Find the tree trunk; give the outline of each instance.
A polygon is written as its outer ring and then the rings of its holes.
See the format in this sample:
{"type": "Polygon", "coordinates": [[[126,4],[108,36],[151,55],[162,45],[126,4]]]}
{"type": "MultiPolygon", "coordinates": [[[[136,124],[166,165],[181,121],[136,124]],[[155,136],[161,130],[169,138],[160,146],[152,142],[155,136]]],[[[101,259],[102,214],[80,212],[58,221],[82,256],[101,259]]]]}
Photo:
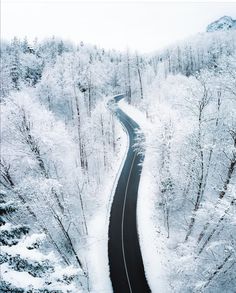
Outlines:
{"type": "Polygon", "coordinates": [[[204,160],[202,146],[202,141],[201,143],[202,137],[202,112],[203,108],[200,108],[199,113],[199,126],[198,141],[198,145],[200,156],[200,176],[198,184],[198,188],[197,195],[194,207],[190,221],[187,234],[186,233],[185,241],[187,241],[192,232],[195,223],[196,217],[196,212],[198,211],[202,197],[203,192],[204,192],[203,188],[204,172],[204,160]]]}
{"type": "Polygon", "coordinates": [[[211,275],[208,279],[207,284],[206,282],[203,288],[206,288],[208,286],[215,276],[217,276],[227,263],[232,255],[234,253],[232,252],[227,256],[226,256],[222,263],[221,263],[211,275]]]}
{"type": "Polygon", "coordinates": [[[200,249],[198,254],[201,254],[204,249],[214,235],[220,225],[223,221],[227,215],[231,207],[235,204],[236,200],[236,198],[233,198],[231,202],[229,207],[225,210],[223,215],[221,216],[216,225],[212,230],[211,232],[205,241],[200,249]]]}
{"type": "Polygon", "coordinates": [[[143,89],[142,80],[140,67],[138,54],[137,56],[136,54],[136,62],[138,75],[140,88],[140,97],[142,101],[143,98],[143,89]]]}
{"type": "Polygon", "coordinates": [[[198,237],[198,243],[201,241],[204,236],[206,232],[206,231],[210,225],[210,224],[214,217],[215,213],[215,212],[219,207],[221,198],[222,199],[223,199],[227,191],[234,171],[236,166],[236,153],[234,153],[229,166],[226,179],[224,183],[222,191],[219,194],[217,203],[215,205],[214,209],[214,213],[212,213],[209,220],[207,221],[198,237]]]}
{"type": "Polygon", "coordinates": [[[128,103],[131,104],[131,83],[130,68],[130,61],[129,52],[127,52],[127,93],[128,103]]]}

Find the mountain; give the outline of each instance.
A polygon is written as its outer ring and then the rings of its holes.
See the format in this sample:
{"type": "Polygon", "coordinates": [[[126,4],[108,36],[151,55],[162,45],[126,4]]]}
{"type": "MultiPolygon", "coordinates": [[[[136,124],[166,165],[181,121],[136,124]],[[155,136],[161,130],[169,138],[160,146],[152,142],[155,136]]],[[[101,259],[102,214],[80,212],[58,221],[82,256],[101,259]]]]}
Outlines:
{"type": "Polygon", "coordinates": [[[207,26],[207,32],[212,32],[217,31],[224,30],[224,31],[232,29],[236,29],[236,20],[229,16],[224,16],[219,19],[213,22],[207,26]]]}

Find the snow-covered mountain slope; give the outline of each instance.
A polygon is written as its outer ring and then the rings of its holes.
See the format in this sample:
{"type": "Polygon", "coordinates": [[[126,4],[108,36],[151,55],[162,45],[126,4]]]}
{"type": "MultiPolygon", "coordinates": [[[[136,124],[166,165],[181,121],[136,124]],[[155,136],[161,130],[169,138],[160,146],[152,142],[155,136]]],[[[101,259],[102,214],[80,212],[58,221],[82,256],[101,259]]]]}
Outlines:
{"type": "Polygon", "coordinates": [[[213,22],[207,26],[207,32],[211,32],[223,30],[224,31],[232,29],[236,29],[236,20],[229,16],[224,16],[219,19],[213,22]]]}

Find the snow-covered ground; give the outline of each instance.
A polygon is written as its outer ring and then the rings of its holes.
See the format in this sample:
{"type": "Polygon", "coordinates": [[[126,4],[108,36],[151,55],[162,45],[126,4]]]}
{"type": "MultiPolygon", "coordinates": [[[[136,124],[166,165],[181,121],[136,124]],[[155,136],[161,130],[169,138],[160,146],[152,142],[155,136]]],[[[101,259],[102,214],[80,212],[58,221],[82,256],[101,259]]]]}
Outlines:
{"type": "MultiPolygon", "coordinates": [[[[158,218],[155,212],[155,207],[154,202],[157,195],[155,189],[155,179],[151,171],[153,162],[150,150],[147,148],[145,155],[139,188],[137,209],[138,229],[139,237],[145,272],[150,287],[153,293],[154,292],[166,293],[171,292],[166,277],[166,267],[168,263],[166,241],[167,241],[166,236],[161,233],[161,229],[159,227],[158,218]]],[[[135,121],[139,124],[144,134],[147,141],[152,133],[152,124],[146,119],[145,114],[140,111],[136,108],[128,104],[123,99],[119,103],[119,107],[135,121]]]]}
{"type": "Polygon", "coordinates": [[[117,123],[117,127],[119,132],[119,144],[119,150],[117,154],[116,163],[110,173],[106,178],[106,181],[102,184],[99,192],[96,196],[101,199],[101,203],[99,207],[96,212],[91,219],[88,224],[89,238],[89,244],[88,249],[86,248],[85,252],[87,255],[86,259],[88,260],[88,270],[90,273],[89,280],[90,278],[90,284],[92,284],[92,288],[90,288],[90,292],[112,292],[112,287],[109,275],[108,248],[108,237],[109,219],[111,206],[113,199],[114,194],[118,180],[126,158],[126,154],[128,149],[128,140],[127,136],[120,123],[117,123]]]}

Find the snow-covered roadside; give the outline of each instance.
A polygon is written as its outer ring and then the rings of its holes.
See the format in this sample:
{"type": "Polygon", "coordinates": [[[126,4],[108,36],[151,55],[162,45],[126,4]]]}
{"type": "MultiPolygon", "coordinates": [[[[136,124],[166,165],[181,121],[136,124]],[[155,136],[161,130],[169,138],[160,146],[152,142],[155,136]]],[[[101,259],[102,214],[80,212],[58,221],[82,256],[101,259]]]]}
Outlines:
{"type": "MultiPolygon", "coordinates": [[[[140,183],[139,189],[137,209],[137,214],[138,230],[142,255],[144,264],[145,272],[150,287],[153,293],[154,292],[166,293],[171,292],[167,281],[165,268],[168,261],[167,256],[166,237],[161,233],[159,228],[154,204],[155,202],[156,193],[154,189],[155,186],[154,177],[151,173],[153,161],[151,153],[148,148],[146,151],[140,183]]],[[[152,131],[152,124],[146,119],[145,114],[140,111],[136,108],[127,104],[123,99],[119,103],[119,107],[135,121],[139,124],[146,137],[147,143],[152,131]]]]}
{"type": "Polygon", "coordinates": [[[88,225],[89,236],[90,238],[86,254],[87,263],[89,274],[90,283],[93,286],[90,288],[90,292],[112,292],[112,287],[109,275],[108,248],[108,237],[109,219],[111,206],[117,182],[124,163],[126,158],[126,154],[128,149],[128,139],[126,134],[120,123],[117,123],[117,129],[120,137],[119,142],[119,151],[117,154],[114,166],[110,173],[106,178],[106,179],[97,195],[97,197],[101,199],[101,203],[99,207],[94,215],[89,222],[88,225]]]}

